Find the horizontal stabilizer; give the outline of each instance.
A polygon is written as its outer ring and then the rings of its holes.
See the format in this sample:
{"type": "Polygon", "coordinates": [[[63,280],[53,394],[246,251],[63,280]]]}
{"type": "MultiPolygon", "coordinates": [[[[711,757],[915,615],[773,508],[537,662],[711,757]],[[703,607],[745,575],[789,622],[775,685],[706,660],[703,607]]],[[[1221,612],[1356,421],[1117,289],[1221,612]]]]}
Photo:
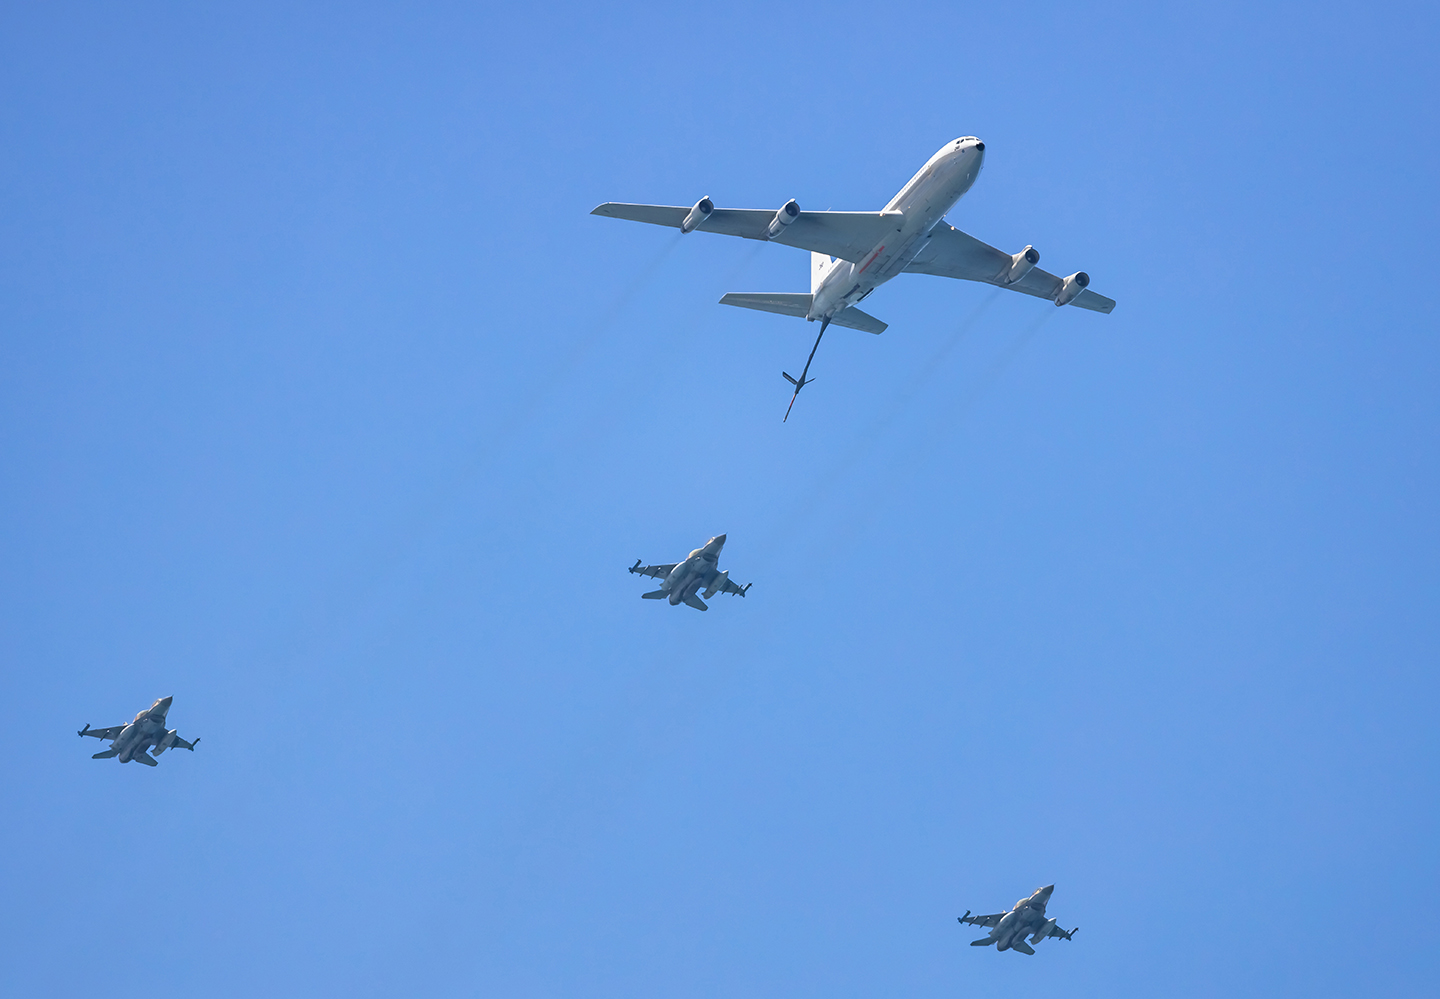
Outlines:
{"type": "Polygon", "coordinates": [[[691,607],[701,611],[708,611],[708,606],[696,595],[692,594],[684,598],[684,602],[691,607]]]}
{"type": "Polygon", "coordinates": [[[668,597],[668,592],[662,589],[661,589],[641,594],[642,599],[662,599],[668,597]]]}
{"type": "Polygon", "coordinates": [[[114,749],[110,749],[92,755],[92,759],[107,759],[117,756],[119,751],[114,749]]]}
{"type": "Polygon", "coordinates": [[[991,937],[987,937],[971,941],[970,946],[987,946],[996,943],[996,939],[991,937]]]}
{"type": "Polygon", "coordinates": [[[1034,949],[1022,939],[1017,939],[1010,944],[1012,948],[1025,954],[1034,956],[1035,952],[1034,949]]]}
{"type": "Polygon", "coordinates": [[[802,318],[807,316],[813,300],[813,295],[800,293],[728,293],[719,300],[722,304],[802,318]]]}
{"type": "Polygon", "coordinates": [[[133,758],[135,761],[151,767],[158,766],[158,762],[147,753],[143,751],[136,754],[133,758]]]}
{"type": "MultiPolygon", "coordinates": [[[[814,297],[810,294],[792,293],[728,293],[719,300],[721,304],[801,318],[807,317],[814,297]]],[[[889,325],[854,307],[840,310],[831,320],[832,324],[875,334],[883,332],[889,325]]]]}

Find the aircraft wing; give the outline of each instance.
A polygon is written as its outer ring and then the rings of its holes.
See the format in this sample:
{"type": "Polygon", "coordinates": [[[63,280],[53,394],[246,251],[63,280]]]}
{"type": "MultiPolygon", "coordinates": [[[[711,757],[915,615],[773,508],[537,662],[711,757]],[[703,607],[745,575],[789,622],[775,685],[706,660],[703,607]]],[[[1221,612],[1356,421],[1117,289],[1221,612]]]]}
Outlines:
{"type": "Polygon", "coordinates": [[[973,916],[968,913],[965,916],[959,917],[959,921],[965,924],[973,925],[983,927],[993,927],[998,926],[1000,922],[1007,913],[1000,913],[985,915],[973,916]]]}
{"type": "MultiPolygon", "coordinates": [[[[883,242],[888,234],[899,229],[904,217],[900,212],[859,212],[803,211],[773,239],[768,238],[767,231],[778,210],[732,209],[717,208],[696,230],[778,243],[857,262],[883,242]]],[[[595,208],[591,214],[677,228],[691,211],[691,207],[606,203],[595,208]]]]}
{"type": "Polygon", "coordinates": [[[737,595],[744,597],[751,584],[747,584],[743,587],[738,585],[726,577],[723,585],[720,589],[721,593],[737,595]]]}
{"type": "Polygon", "coordinates": [[[177,736],[168,748],[181,748],[193,751],[195,743],[198,743],[198,738],[192,742],[185,740],[177,736]]]}
{"type": "Polygon", "coordinates": [[[1074,929],[1067,931],[1061,928],[1057,925],[1052,927],[1047,935],[1049,937],[1056,937],[1067,940],[1071,939],[1074,933],[1078,931],[1078,926],[1074,929]]]}
{"type": "Polygon", "coordinates": [[[629,571],[636,574],[662,579],[666,578],[674,569],[678,563],[654,565],[641,567],[638,560],[636,565],[631,567],[629,571]]]}
{"type": "MultiPolygon", "coordinates": [[[[906,272],[921,273],[987,283],[1053,301],[1063,285],[1064,280],[1035,266],[1018,281],[1008,284],[1001,282],[1001,276],[1010,267],[1011,255],[987,244],[943,222],[933,230],[928,241],[911,264],[906,267],[906,272]]],[[[1070,303],[1081,308],[1109,314],[1117,304],[1113,300],[1086,289],[1070,303]]]]}
{"type": "Polygon", "coordinates": [[[113,740],[123,731],[125,726],[119,726],[97,729],[92,728],[87,725],[84,730],[80,730],[77,734],[83,736],[91,736],[103,740],[113,740]]]}

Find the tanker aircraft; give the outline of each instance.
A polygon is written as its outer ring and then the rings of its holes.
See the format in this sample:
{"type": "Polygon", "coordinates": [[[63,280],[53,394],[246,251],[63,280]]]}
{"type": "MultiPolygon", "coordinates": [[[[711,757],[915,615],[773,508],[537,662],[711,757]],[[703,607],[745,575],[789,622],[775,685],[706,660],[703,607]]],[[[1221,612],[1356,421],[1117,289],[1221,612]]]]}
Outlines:
{"type": "Polygon", "coordinates": [[[718,571],[718,558],[726,540],[725,534],[710,538],[701,548],[694,549],[682,563],[642,566],[639,559],[628,572],[661,579],[661,588],[641,595],[643,599],[667,599],[673,607],[682,602],[700,611],[705,611],[709,608],[695,592],[704,586],[704,598],[710,598],[717,592],[744,596],[752,584],[742,587],[729,580],[729,571],[718,571]]]}
{"type": "Polygon", "coordinates": [[[717,208],[707,195],[691,207],[609,203],[594,208],[592,214],[678,228],[683,233],[701,230],[794,246],[811,252],[811,293],[728,293],[719,300],[722,304],[821,321],[820,332],[799,379],[781,372],[794,387],[790,406],[809,380],[807,370],[830,323],[879,335],[888,325],[855,307],[878,286],[903,272],[928,274],[987,283],[1051,301],[1058,306],[1069,305],[1108,314],[1117,303],[1088,289],[1090,278],[1083,270],[1062,278],[1035,267],[1041,257],[1032,245],[1010,255],[946,224],[944,216],[973,185],[983,166],[985,144],[973,135],[953,140],[940,149],[880,212],[802,211],[794,198],[775,210],[717,208]]]}
{"type": "Polygon", "coordinates": [[[93,730],[88,724],[76,734],[83,736],[91,736],[103,740],[112,740],[110,749],[93,754],[92,759],[105,759],[119,757],[121,763],[136,761],[151,767],[159,765],[154,756],[159,756],[168,748],[177,747],[193,751],[199,739],[189,742],[178,737],[176,729],[166,729],[166,717],[174,697],[168,696],[157,699],[150,707],[138,713],[132,722],[126,725],[93,730]],[[152,755],[146,751],[152,744],[155,748],[152,755]]]}
{"type": "Polygon", "coordinates": [[[1036,944],[1049,937],[1058,937],[1069,941],[1078,928],[1067,931],[1057,926],[1054,918],[1046,919],[1046,905],[1055,888],[1054,884],[1037,889],[1030,897],[1020,899],[1011,911],[981,916],[971,916],[969,910],[959,919],[960,923],[992,928],[986,937],[971,941],[971,946],[996,945],[998,951],[1013,949],[1028,955],[1036,953],[1030,944],[1036,944]],[[1024,938],[1029,935],[1029,944],[1024,938]]]}

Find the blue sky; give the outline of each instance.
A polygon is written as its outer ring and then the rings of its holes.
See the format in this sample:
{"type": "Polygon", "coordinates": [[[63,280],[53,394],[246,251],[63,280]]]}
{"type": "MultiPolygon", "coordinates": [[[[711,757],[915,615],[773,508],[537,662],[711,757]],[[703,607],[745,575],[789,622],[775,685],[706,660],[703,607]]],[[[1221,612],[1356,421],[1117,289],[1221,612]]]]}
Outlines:
{"type": "Polygon", "coordinates": [[[1437,872],[1437,533],[1436,16],[1431,7],[958,5],[312,6],[252,4],[6,5],[0,37],[0,665],[5,679],[0,984],[6,993],[68,997],[126,988],[201,996],[946,997],[1018,989],[1054,996],[1422,994],[1440,971],[1428,921],[1437,872]],[[828,334],[790,423],[779,422],[815,327],[714,304],[724,291],[805,291],[809,260],[794,250],[589,217],[603,200],[874,210],[948,139],[984,137],[987,169],[949,220],[1007,250],[1033,243],[1060,274],[1083,268],[1119,306],[1108,318],[936,277],[902,276],[866,300],[888,332],[828,334]],[[645,601],[629,563],[671,561],[720,531],[733,577],[755,588],[702,614],[645,601]],[[204,742],[152,769],[91,761],[75,729],[117,723],[167,693],[179,731],[204,742]],[[996,910],[1053,881],[1052,914],[1082,932],[1031,957],[969,948],[959,912],[996,910]]]}

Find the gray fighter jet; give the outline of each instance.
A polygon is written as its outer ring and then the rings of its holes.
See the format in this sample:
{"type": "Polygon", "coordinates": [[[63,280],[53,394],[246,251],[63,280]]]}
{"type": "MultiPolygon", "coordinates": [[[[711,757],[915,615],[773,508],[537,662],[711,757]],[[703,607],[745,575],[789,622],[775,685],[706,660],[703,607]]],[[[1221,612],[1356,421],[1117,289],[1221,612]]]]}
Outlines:
{"type": "Polygon", "coordinates": [[[94,730],[88,724],[76,734],[112,741],[109,749],[92,755],[93,759],[119,758],[122,764],[134,760],[151,767],[158,766],[157,760],[146,750],[154,745],[153,756],[160,756],[166,749],[178,747],[193,751],[194,747],[200,740],[196,739],[192,742],[179,738],[176,729],[166,729],[166,717],[174,697],[167,696],[156,700],[150,707],[137,714],[130,724],[94,730]]]}
{"type": "Polygon", "coordinates": [[[971,942],[971,946],[987,946],[995,943],[998,951],[1013,949],[1029,955],[1036,953],[1032,946],[1048,937],[1059,937],[1068,941],[1079,928],[1067,931],[1057,926],[1054,918],[1046,919],[1046,905],[1054,889],[1054,884],[1037,889],[1031,897],[1019,899],[1011,911],[972,917],[969,910],[959,919],[960,923],[992,928],[989,935],[971,942]],[[1029,944],[1024,940],[1030,935],[1029,944]]]}
{"type": "Polygon", "coordinates": [[[725,534],[710,538],[703,547],[693,550],[682,563],[642,566],[639,559],[628,571],[633,573],[662,579],[660,589],[642,594],[643,599],[668,599],[672,607],[682,602],[704,612],[708,607],[696,592],[704,587],[703,597],[710,598],[717,592],[744,596],[752,584],[741,587],[730,581],[728,571],[719,571],[717,562],[726,540],[725,534]]]}

